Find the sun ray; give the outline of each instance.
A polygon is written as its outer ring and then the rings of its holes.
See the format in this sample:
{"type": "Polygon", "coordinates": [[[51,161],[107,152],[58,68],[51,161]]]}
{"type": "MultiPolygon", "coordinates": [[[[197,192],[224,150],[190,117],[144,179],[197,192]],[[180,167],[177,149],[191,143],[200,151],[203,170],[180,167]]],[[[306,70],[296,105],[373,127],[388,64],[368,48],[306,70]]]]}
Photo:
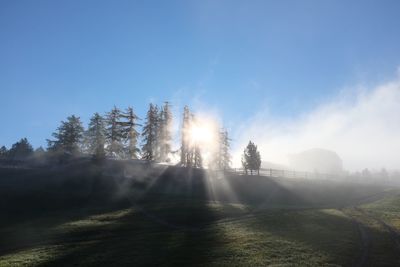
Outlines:
{"type": "Polygon", "coordinates": [[[218,141],[218,134],[219,130],[218,125],[214,120],[210,118],[200,117],[196,117],[195,121],[191,125],[188,131],[189,143],[191,147],[199,147],[203,162],[203,167],[209,167],[213,160],[213,156],[216,154],[218,147],[219,142],[218,141]]]}

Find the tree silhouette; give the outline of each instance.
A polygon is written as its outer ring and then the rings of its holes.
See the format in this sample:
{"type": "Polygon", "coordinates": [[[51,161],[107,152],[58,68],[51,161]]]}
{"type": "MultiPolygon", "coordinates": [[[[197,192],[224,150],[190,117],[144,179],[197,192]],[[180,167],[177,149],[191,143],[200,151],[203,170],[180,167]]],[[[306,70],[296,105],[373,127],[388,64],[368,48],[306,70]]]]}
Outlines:
{"type": "Polygon", "coordinates": [[[96,159],[100,159],[104,158],[105,154],[105,147],[104,149],[105,143],[106,133],[105,122],[104,118],[98,113],[96,112],[91,118],[88,127],[87,131],[85,132],[85,136],[87,144],[88,149],[88,153],[95,156],[96,159]]]}
{"type": "Polygon", "coordinates": [[[202,168],[203,164],[202,156],[201,153],[201,149],[198,144],[195,144],[193,148],[194,152],[193,153],[193,167],[198,168],[202,168]]]}
{"type": "Polygon", "coordinates": [[[228,131],[226,129],[222,129],[219,133],[219,148],[217,154],[217,164],[219,168],[225,170],[230,168],[231,160],[231,156],[229,151],[230,149],[230,142],[231,140],[228,135],[228,131]]]}
{"type": "Polygon", "coordinates": [[[190,141],[189,133],[191,125],[191,115],[188,106],[185,106],[184,108],[182,125],[181,130],[181,161],[180,161],[182,166],[189,167],[192,165],[192,160],[189,141],[190,141]]]}
{"type": "Polygon", "coordinates": [[[157,148],[158,126],[158,110],[157,106],[156,106],[151,103],[150,103],[148,112],[147,113],[145,124],[143,128],[142,134],[144,145],[143,143],[142,150],[142,158],[146,160],[155,160],[157,156],[157,148]]]}
{"type": "Polygon", "coordinates": [[[72,155],[76,155],[80,153],[83,136],[84,129],[81,122],[79,117],[73,115],[69,117],[68,116],[67,121],[62,121],[60,126],[56,129],[58,130],[51,135],[56,139],[54,140],[47,140],[50,152],[51,151],[64,152],[69,153],[72,155]]]}
{"type": "MultiPolygon", "coordinates": [[[[198,140],[191,140],[189,148],[189,153],[188,151],[189,156],[188,163],[189,161],[189,166],[192,166],[196,168],[202,168],[203,164],[203,163],[200,144],[196,141],[198,140]]],[[[189,114],[191,115],[190,118],[191,118],[190,122],[190,126],[191,128],[195,125],[197,124],[196,118],[194,114],[189,114]]]]}
{"type": "Polygon", "coordinates": [[[122,128],[120,122],[121,116],[121,112],[115,105],[114,107],[111,111],[106,114],[106,122],[107,126],[106,131],[106,150],[108,155],[114,157],[121,157],[123,150],[123,146],[122,142],[123,136],[122,128]]]}
{"type": "Polygon", "coordinates": [[[28,141],[27,138],[23,138],[19,141],[15,143],[14,143],[10,149],[7,154],[7,158],[14,160],[24,160],[30,157],[33,153],[33,149],[31,145],[28,141]]]}
{"type": "Polygon", "coordinates": [[[3,145],[0,149],[0,158],[3,159],[7,157],[8,151],[6,147],[4,146],[3,145]]]}
{"type": "Polygon", "coordinates": [[[126,145],[125,153],[127,158],[132,159],[137,159],[138,157],[139,149],[137,146],[137,141],[139,134],[136,128],[139,124],[137,124],[137,120],[140,118],[134,113],[133,108],[129,107],[128,107],[126,111],[119,116],[126,121],[120,121],[121,129],[121,131],[124,142],[126,145]]]}
{"type": "Polygon", "coordinates": [[[170,161],[168,157],[171,152],[171,147],[172,135],[171,131],[172,123],[172,114],[169,102],[165,102],[162,108],[161,109],[159,117],[158,137],[159,153],[159,160],[164,162],[166,161],[170,161]]]}
{"type": "Polygon", "coordinates": [[[245,149],[242,158],[242,164],[245,171],[247,175],[249,169],[252,176],[253,175],[253,171],[257,171],[259,175],[259,171],[261,164],[261,159],[259,151],[257,151],[257,147],[253,142],[249,141],[249,143],[245,149]]]}

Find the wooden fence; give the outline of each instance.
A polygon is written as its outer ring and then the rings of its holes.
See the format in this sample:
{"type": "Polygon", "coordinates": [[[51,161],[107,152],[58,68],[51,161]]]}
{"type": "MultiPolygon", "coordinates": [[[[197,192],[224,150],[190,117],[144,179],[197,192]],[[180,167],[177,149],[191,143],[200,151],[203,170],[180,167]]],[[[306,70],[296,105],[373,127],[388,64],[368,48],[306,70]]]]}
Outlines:
{"type": "MultiPolygon", "coordinates": [[[[324,173],[313,172],[309,172],[290,170],[278,169],[264,168],[260,168],[259,173],[259,175],[257,171],[253,171],[253,175],[257,175],[269,177],[293,178],[314,179],[337,179],[341,178],[341,175],[336,175],[324,173]]],[[[229,171],[241,175],[245,175],[246,173],[244,169],[242,168],[234,168],[229,171]]],[[[249,169],[247,173],[247,174],[251,176],[251,173],[249,169]]]]}

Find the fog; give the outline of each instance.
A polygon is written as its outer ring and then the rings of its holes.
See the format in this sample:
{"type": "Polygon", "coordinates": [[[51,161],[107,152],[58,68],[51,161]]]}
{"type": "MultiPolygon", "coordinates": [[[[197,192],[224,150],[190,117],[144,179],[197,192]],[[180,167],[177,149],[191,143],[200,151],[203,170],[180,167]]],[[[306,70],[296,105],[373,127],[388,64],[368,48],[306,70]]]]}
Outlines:
{"type": "Polygon", "coordinates": [[[337,96],[317,106],[307,113],[301,114],[293,118],[274,118],[267,108],[258,112],[255,116],[242,124],[235,133],[235,140],[233,158],[233,166],[240,166],[240,157],[248,141],[252,140],[257,144],[262,156],[262,160],[279,164],[289,165],[289,156],[309,149],[320,148],[334,151],[342,160],[344,169],[352,171],[360,170],[364,168],[377,169],[383,168],[392,169],[399,169],[400,163],[400,74],[393,79],[374,86],[356,86],[342,90],[337,96]]]}

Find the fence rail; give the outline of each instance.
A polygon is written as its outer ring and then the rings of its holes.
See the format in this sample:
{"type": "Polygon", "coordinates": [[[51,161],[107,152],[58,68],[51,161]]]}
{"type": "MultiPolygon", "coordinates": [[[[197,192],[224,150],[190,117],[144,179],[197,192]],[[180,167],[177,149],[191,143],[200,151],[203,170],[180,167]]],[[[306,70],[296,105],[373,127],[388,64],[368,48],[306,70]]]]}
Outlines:
{"type": "MultiPolygon", "coordinates": [[[[341,175],[336,175],[324,173],[312,172],[299,171],[291,170],[278,169],[266,168],[260,168],[259,172],[253,170],[252,174],[255,175],[265,176],[270,177],[293,178],[314,179],[337,179],[342,178],[341,175]]],[[[232,168],[231,172],[242,175],[246,175],[246,171],[242,168],[232,168]]],[[[250,170],[248,170],[247,174],[251,174],[250,170]]]]}

